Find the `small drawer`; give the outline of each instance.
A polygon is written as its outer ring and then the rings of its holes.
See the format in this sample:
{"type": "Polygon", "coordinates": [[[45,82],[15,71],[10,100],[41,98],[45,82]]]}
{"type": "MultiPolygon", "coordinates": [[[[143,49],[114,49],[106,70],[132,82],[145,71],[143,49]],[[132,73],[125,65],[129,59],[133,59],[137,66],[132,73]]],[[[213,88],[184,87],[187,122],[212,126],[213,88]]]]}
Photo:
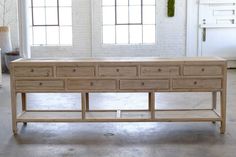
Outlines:
{"type": "Polygon", "coordinates": [[[223,73],[223,68],[220,66],[184,66],[184,70],[183,71],[184,75],[189,76],[213,76],[222,75],[223,73]]]}
{"type": "Polygon", "coordinates": [[[29,80],[31,81],[25,80],[18,80],[20,81],[16,81],[16,89],[21,90],[53,90],[64,89],[64,81],[62,80],[29,80]]]}
{"type": "Polygon", "coordinates": [[[99,67],[99,76],[106,77],[133,77],[137,76],[137,67],[135,66],[129,66],[125,67],[121,66],[120,67],[116,66],[118,67],[99,67]]]}
{"type": "Polygon", "coordinates": [[[70,79],[72,80],[68,80],[67,85],[69,90],[115,90],[116,88],[116,80],[86,80],[70,79]]]}
{"type": "Polygon", "coordinates": [[[56,72],[57,77],[91,77],[95,76],[95,68],[93,67],[57,67],[57,72],[56,72]]]}
{"type": "Polygon", "coordinates": [[[52,77],[53,75],[53,67],[15,67],[14,70],[14,75],[17,77],[52,77]]]}
{"type": "Polygon", "coordinates": [[[176,79],[174,80],[173,81],[173,89],[221,89],[222,87],[222,80],[220,79],[176,79]]]}
{"type": "Polygon", "coordinates": [[[141,76],[179,76],[180,74],[180,68],[177,66],[164,66],[166,67],[160,66],[145,66],[141,67],[141,76]]]}
{"type": "Polygon", "coordinates": [[[120,83],[120,89],[123,90],[165,90],[169,89],[169,80],[121,80],[120,83]]]}

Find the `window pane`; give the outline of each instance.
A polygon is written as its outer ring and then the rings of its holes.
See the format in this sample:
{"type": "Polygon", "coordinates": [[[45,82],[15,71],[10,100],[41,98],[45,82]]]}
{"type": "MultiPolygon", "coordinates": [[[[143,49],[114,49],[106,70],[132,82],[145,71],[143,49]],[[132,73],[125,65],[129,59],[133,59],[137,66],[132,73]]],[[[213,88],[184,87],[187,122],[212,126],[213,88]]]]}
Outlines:
{"type": "Polygon", "coordinates": [[[46,6],[57,6],[57,0],[45,0],[46,4],[46,6]]]}
{"type": "Polygon", "coordinates": [[[141,0],[129,0],[129,4],[132,5],[140,5],[141,7],[141,0]]]}
{"type": "Polygon", "coordinates": [[[151,44],[155,43],[155,38],[156,34],[155,31],[156,33],[155,29],[155,25],[144,25],[143,28],[143,43],[147,44],[151,44]]]}
{"type": "Polygon", "coordinates": [[[38,7],[41,6],[39,7],[45,6],[45,3],[44,2],[46,1],[42,0],[33,0],[33,5],[34,7],[38,7]]]}
{"type": "Polygon", "coordinates": [[[59,43],[59,29],[56,25],[56,27],[47,27],[47,44],[50,45],[58,45],[59,43]]]}
{"type": "Polygon", "coordinates": [[[133,44],[141,44],[142,42],[142,26],[140,25],[131,25],[130,28],[130,43],[133,44]]]}
{"type": "Polygon", "coordinates": [[[143,23],[146,24],[155,24],[155,6],[144,6],[143,9],[143,23]]]}
{"type": "Polygon", "coordinates": [[[155,5],[155,0],[143,0],[143,4],[146,5],[155,5]]]}
{"type": "Polygon", "coordinates": [[[72,45],[72,27],[60,27],[60,44],[63,45],[72,45]]]}
{"type": "Polygon", "coordinates": [[[115,0],[102,0],[102,5],[105,5],[103,6],[108,5],[115,5],[115,0]]]}
{"type": "Polygon", "coordinates": [[[128,26],[126,25],[122,26],[124,25],[120,26],[116,26],[116,38],[117,44],[128,44],[129,40],[128,39],[128,26]]]}
{"type": "Polygon", "coordinates": [[[72,0],[59,0],[59,6],[72,6],[72,0]]]}
{"type": "Polygon", "coordinates": [[[70,8],[65,7],[67,8],[60,8],[60,25],[72,25],[72,9],[70,8]]]}
{"type": "Polygon", "coordinates": [[[128,5],[128,0],[116,0],[118,6],[119,5],[128,5]]]}
{"type": "Polygon", "coordinates": [[[56,8],[52,7],[54,8],[46,8],[46,16],[47,14],[46,19],[46,24],[49,25],[58,25],[58,19],[57,8],[55,7],[56,8]]]}
{"type": "Polygon", "coordinates": [[[34,36],[33,40],[33,44],[36,45],[45,45],[46,43],[46,42],[45,27],[34,27],[33,30],[33,36],[34,36]]]}
{"type": "Polygon", "coordinates": [[[128,22],[128,6],[118,6],[117,9],[117,24],[127,24],[128,22]]]}
{"type": "Polygon", "coordinates": [[[103,7],[103,24],[115,24],[115,7],[103,7]]]}
{"type": "Polygon", "coordinates": [[[129,13],[130,17],[130,23],[137,23],[141,24],[142,23],[141,20],[141,7],[139,6],[130,6],[130,12],[129,10],[130,14],[129,13]]]}
{"type": "Polygon", "coordinates": [[[103,43],[106,44],[115,44],[115,26],[103,26],[103,43]]]}
{"type": "Polygon", "coordinates": [[[45,25],[45,9],[43,8],[36,8],[32,9],[34,10],[34,25],[45,25]]]}

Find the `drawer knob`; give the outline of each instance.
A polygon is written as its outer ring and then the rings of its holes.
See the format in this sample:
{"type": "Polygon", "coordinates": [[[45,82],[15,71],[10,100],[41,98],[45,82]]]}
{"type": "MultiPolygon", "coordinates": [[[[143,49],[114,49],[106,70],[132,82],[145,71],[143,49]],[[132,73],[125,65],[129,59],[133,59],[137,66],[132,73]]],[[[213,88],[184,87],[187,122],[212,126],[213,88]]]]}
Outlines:
{"type": "Polygon", "coordinates": [[[73,69],[73,72],[76,72],[76,69],[73,69]]]}
{"type": "Polygon", "coordinates": [[[202,68],[201,71],[204,72],[205,70],[205,68],[202,68]]]}
{"type": "Polygon", "coordinates": [[[116,72],[120,72],[120,69],[116,69],[116,72]]]}
{"type": "Polygon", "coordinates": [[[31,69],[31,72],[34,72],[34,69],[31,69]]]}
{"type": "Polygon", "coordinates": [[[44,84],[41,82],[40,81],[39,86],[42,86],[44,84]]]}
{"type": "Polygon", "coordinates": [[[146,84],[143,82],[140,84],[143,86],[146,84]]]}
{"type": "Polygon", "coordinates": [[[90,82],[90,86],[94,86],[94,83],[92,82],[90,82]]]}
{"type": "Polygon", "coordinates": [[[158,71],[159,72],[161,72],[163,70],[159,68],[158,71]]]}
{"type": "Polygon", "coordinates": [[[194,85],[197,85],[198,84],[197,81],[194,81],[194,85]]]}

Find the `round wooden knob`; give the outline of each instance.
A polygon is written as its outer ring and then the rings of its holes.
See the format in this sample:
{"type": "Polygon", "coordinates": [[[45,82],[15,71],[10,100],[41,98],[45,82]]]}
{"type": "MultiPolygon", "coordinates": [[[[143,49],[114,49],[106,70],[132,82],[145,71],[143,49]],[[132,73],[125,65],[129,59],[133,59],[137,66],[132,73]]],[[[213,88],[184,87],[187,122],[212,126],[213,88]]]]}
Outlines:
{"type": "Polygon", "coordinates": [[[93,86],[95,84],[92,82],[90,82],[90,86],[93,86]]]}
{"type": "Polygon", "coordinates": [[[197,85],[198,84],[197,81],[194,81],[194,85],[197,85]]]}
{"type": "Polygon", "coordinates": [[[143,82],[140,84],[143,86],[146,84],[143,82]]]}
{"type": "Polygon", "coordinates": [[[73,72],[76,72],[76,69],[73,69],[73,72]]]}
{"type": "Polygon", "coordinates": [[[205,68],[202,68],[201,71],[204,72],[205,70],[205,68]]]}
{"type": "Polygon", "coordinates": [[[162,70],[163,69],[158,69],[158,72],[161,72],[162,70]]]}
{"type": "Polygon", "coordinates": [[[44,84],[41,82],[38,84],[41,86],[44,84]]]}
{"type": "Polygon", "coordinates": [[[34,72],[34,69],[31,69],[31,72],[34,72]]]}
{"type": "Polygon", "coordinates": [[[120,69],[116,69],[116,72],[120,72],[120,69]]]}

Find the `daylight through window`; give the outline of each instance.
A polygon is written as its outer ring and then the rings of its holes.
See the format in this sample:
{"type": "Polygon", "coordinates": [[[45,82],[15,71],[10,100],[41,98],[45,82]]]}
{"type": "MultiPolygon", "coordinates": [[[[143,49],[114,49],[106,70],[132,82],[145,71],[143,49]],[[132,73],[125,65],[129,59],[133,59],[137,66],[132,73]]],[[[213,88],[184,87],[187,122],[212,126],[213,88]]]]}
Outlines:
{"type": "Polygon", "coordinates": [[[123,45],[132,44],[155,44],[156,40],[156,4],[155,0],[102,0],[103,22],[103,44],[125,44],[123,45]]]}
{"type": "Polygon", "coordinates": [[[30,22],[30,26],[32,33],[32,45],[35,46],[71,46],[72,44],[72,4],[71,0],[30,0],[30,4],[31,4],[29,9],[31,13],[30,22]]]}

